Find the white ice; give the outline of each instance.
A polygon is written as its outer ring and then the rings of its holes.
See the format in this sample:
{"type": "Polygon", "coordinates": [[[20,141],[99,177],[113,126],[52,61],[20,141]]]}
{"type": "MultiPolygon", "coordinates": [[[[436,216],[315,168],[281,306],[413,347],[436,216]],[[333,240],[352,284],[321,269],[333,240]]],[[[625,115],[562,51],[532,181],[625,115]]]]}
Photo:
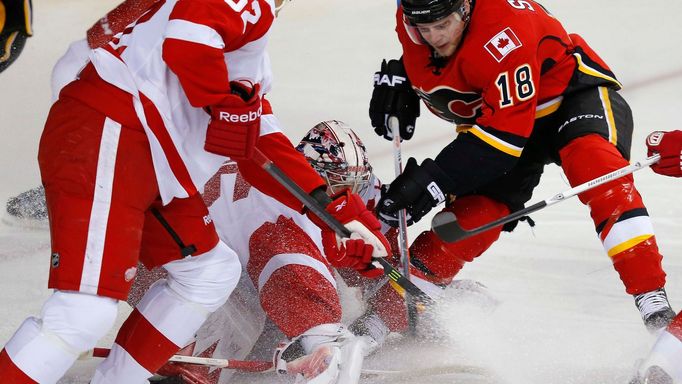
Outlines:
{"type": "MultiPolygon", "coordinates": [[[[374,368],[433,366],[456,363],[471,364],[491,370],[499,383],[626,383],[635,359],[646,353],[654,338],[645,330],[631,296],[627,295],[594,233],[586,208],[575,198],[532,215],[538,225],[532,230],[523,223],[511,234],[503,234],[500,240],[478,260],[466,266],[459,277],[482,281],[502,303],[493,314],[482,314],[465,303],[454,303],[440,312],[453,341],[449,346],[432,342],[388,348],[367,363],[374,368]]],[[[401,55],[393,29],[395,0],[295,0],[281,14],[270,47],[276,79],[271,98],[275,111],[286,126],[293,142],[318,121],[331,118],[344,120],[362,135],[377,173],[387,181],[394,175],[390,143],[374,136],[367,117],[372,75],[382,59],[401,55]]],[[[610,65],[625,86],[623,93],[633,108],[636,127],[633,142],[633,160],[645,157],[644,137],[653,130],[679,129],[682,106],[682,53],[679,42],[682,2],[619,0],[547,0],[543,2],[571,31],[580,33],[610,65]]],[[[0,201],[39,184],[40,179],[36,159],[39,138],[50,103],[49,75],[53,64],[71,41],[82,38],[85,30],[119,0],[35,0],[35,32],[17,63],[0,75],[0,174],[0,201]]],[[[0,224],[0,345],[4,344],[25,316],[38,313],[43,300],[49,295],[46,284],[49,256],[49,236],[45,230],[29,230],[0,224]]],[[[668,277],[667,291],[675,309],[682,307],[682,246],[679,195],[682,191],[682,180],[668,179],[643,169],[635,177],[654,224],[668,277]]],[[[404,144],[404,158],[433,156],[454,134],[453,127],[423,112],[414,139],[404,144]]],[[[549,166],[532,201],[537,201],[569,188],[559,168],[549,166]]],[[[60,383],[87,383],[94,361],[79,362],[60,383]]],[[[365,378],[367,383],[402,382],[453,382],[435,375],[429,377],[365,378]]],[[[410,230],[411,239],[427,227],[429,217],[410,230]]],[[[250,382],[271,382],[274,378],[254,376],[250,382]]],[[[121,318],[129,311],[121,304],[121,318]]],[[[101,345],[110,344],[113,332],[101,345]]]]}

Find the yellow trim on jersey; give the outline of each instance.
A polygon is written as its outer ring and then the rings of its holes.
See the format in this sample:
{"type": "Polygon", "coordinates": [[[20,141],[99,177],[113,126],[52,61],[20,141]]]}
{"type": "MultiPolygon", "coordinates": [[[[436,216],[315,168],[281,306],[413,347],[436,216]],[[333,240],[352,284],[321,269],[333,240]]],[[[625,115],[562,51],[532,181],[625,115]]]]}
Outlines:
{"type": "Polygon", "coordinates": [[[507,154],[516,157],[521,157],[522,148],[520,148],[504,141],[486,132],[478,126],[474,126],[467,130],[468,133],[471,133],[489,145],[507,154]]]}
{"type": "Polygon", "coordinates": [[[32,10],[31,5],[29,0],[24,0],[24,10],[26,33],[30,36],[34,35],[33,34],[32,27],[32,10]]]}
{"type": "Polygon", "coordinates": [[[0,63],[4,62],[10,59],[11,55],[11,49],[14,42],[19,32],[15,31],[15,32],[11,33],[5,43],[4,51],[4,55],[0,57],[0,63]]]}
{"type": "Polygon", "coordinates": [[[462,125],[455,125],[455,129],[456,133],[467,133],[473,126],[468,124],[464,124],[462,125]]]}
{"type": "Polygon", "coordinates": [[[560,108],[563,99],[562,95],[558,97],[553,99],[536,107],[535,119],[537,119],[550,115],[560,108]]]}
{"type": "Polygon", "coordinates": [[[617,142],[617,129],[614,116],[611,105],[609,97],[608,89],[605,87],[599,87],[599,92],[602,102],[606,116],[608,129],[609,129],[609,141],[615,146],[617,142]]]}
{"type": "Polygon", "coordinates": [[[645,241],[654,236],[653,234],[646,234],[639,236],[635,237],[627,241],[617,245],[611,248],[608,252],[608,257],[612,257],[628,249],[633,247],[638,244],[645,241]]]}
{"type": "Polygon", "coordinates": [[[6,19],[6,13],[4,4],[0,0],[0,33],[1,33],[4,27],[6,19]]]}
{"type": "Polygon", "coordinates": [[[599,71],[595,69],[590,67],[584,63],[580,54],[577,53],[572,54],[576,57],[579,71],[589,75],[604,79],[612,82],[616,84],[622,88],[622,84],[618,80],[599,71]]]}

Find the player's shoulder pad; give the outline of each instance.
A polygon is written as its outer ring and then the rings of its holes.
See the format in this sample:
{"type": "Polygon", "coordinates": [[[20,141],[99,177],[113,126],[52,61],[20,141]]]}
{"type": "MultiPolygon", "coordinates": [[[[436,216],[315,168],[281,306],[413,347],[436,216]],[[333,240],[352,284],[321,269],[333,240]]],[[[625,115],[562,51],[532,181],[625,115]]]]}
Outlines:
{"type": "Polygon", "coordinates": [[[179,0],[172,11],[171,18],[183,19],[210,27],[220,34],[227,47],[234,44],[241,45],[247,42],[255,40],[267,33],[274,19],[274,3],[270,0],[237,1],[231,0],[179,0]]]}
{"type": "Polygon", "coordinates": [[[524,52],[526,54],[531,53],[537,45],[539,37],[534,27],[540,21],[537,12],[545,12],[536,3],[518,0],[495,0],[476,3],[466,37],[470,44],[472,49],[477,49],[489,60],[499,63],[503,61],[508,57],[524,52]]]}
{"type": "MultiPolygon", "coordinates": [[[[517,65],[524,61],[528,61],[533,55],[538,43],[538,37],[533,28],[534,10],[520,9],[521,4],[532,4],[526,1],[508,0],[495,0],[476,3],[468,29],[467,33],[464,38],[460,52],[472,62],[465,67],[475,68],[479,75],[486,73],[495,74],[507,67],[517,65]]],[[[533,7],[538,6],[533,3],[533,7]]]]}

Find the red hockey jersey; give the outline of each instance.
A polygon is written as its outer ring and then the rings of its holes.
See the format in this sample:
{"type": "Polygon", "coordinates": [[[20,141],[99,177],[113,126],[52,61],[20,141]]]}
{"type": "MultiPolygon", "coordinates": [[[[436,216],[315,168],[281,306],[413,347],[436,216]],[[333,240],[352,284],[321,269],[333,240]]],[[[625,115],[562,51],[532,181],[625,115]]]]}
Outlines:
{"type": "MultiPolygon", "coordinates": [[[[397,33],[403,48],[403,62],[413,87],[430,110],[442,119],[457,124],[460,131],[464,130],[481,140],[484,153],[477,157],[500,163],[498,174],[502,174],[516,163],[533,129],[535,119],[549,114],[558,109],[564,95],[583,89],[603,85],[619,88],[620,84],[606,64],[586,43],[580,36],[567,33],[559,21],[538,3],[531,0],[476,0],[473,4],[470,21],[457,51],[448,59],[434,60],[431,49],[421,37],[416,28],[407,22],[400,6],[397,12],[397,33]]],[[[443,151],[454,152],[460,137],[443,151]]],[[[475,169],[478,164],[469,157],[468,166],[475,169]]],[[[463,177],[455,182],[461,185],[468,179],[463,177]]],[[[452,169],[445,169],[452,175],[452,169]]],[[[441,153],[441,157],[450,155],[441,153]]]]}

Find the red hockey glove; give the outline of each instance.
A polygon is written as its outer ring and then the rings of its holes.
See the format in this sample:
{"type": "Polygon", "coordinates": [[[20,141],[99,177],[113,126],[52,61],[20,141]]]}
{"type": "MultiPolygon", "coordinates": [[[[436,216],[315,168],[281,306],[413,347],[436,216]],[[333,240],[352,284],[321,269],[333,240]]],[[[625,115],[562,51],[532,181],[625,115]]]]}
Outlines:
{"type": "Polygon", "coordinates": [[[391,247],[381,231],[381,225],[372,212],[368,210],[360,197],[356,194],[352,194],[347,189],[331,197],[333,201],[325,208],[328,212],[343,224],[351,231],[351,238],[341,238],[319,218],[310,212],[307,213],[310,219],[322,229],[322,240],[325,254],[329,263],[338,268],[353,268],[365,276],[374,278],[382,275],[383,271],[374,267],[371,263],[373,257],[386,257],[391,247]]]}
{"type": "Polygon", "coordinates": [[[653,132],[647,136],[646,143],[648,150],[648,157],[656,153],[660,154],[661,158],[657,163],[651,165],[652,170],[659,174],[676,177],[682,177],[682,131],[678,130],[669,132],[657,131],[653,132]]]}
{"type": "Polygon", "coordinates": [[[224,99],[217,105],[210,106],[211,121],[209,123],[204,147],[206,151],[236,159],[246,159],[251,157],[260,133],[260,119],[262,110],[259,92],[260,88],[258,84],[251,86],[240,82],[232,81],[230,85],[232,89],[232,94],[224,99]]]}

